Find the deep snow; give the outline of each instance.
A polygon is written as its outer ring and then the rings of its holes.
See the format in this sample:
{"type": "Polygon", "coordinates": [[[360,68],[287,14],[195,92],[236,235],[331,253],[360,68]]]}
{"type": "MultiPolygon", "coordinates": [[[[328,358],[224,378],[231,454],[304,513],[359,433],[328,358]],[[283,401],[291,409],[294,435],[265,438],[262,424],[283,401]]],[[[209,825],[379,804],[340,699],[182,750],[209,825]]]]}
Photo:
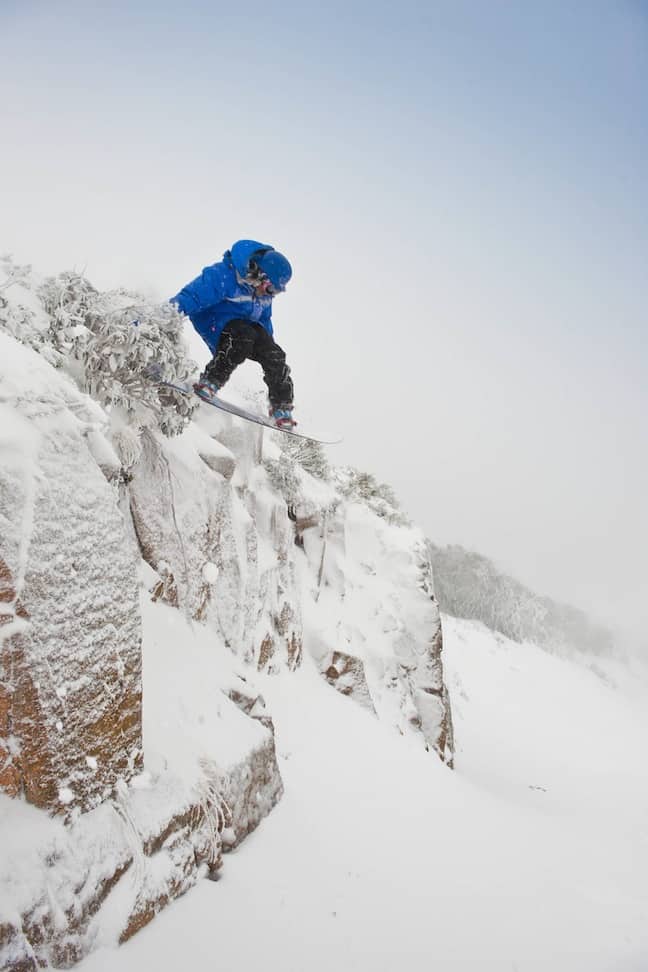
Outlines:
{"type": "Polygon", "coordinates": [[[515,644],[475,623],[445,618],[445,665],[454,711],[458,752],[454,773],[425,751],[414,737],[403,738],[322,681],[307,654],[299,672],[258,679],[276,723],[279,760],[286,788],[284,799],[251,837],[227,858],[219,883],[202,882],[122,948],[102,947],[81,964],[82,972],[134,972],[145,967],[164,972],[182,967],[292,972],[342,970],[373,972],[410,968],[639,972],[648,968],[648,905],[645,880],[648,862],[648,783],[645,770],[648,718],[642,705],[646,685],[621,665],[606,679],[581,665],[551,656],[533,646],[515,644]]]}

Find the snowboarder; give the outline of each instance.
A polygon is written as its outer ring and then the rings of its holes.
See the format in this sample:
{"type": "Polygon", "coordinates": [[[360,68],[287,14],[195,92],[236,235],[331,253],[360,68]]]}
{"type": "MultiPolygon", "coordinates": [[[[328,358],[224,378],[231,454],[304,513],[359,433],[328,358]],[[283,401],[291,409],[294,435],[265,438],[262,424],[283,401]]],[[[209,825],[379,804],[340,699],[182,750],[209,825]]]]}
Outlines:
{"type": "Polygon", "coordinates": [[[271,316],[273,297],[284,291],[293,273],[289,261],[271,246],[252,240],[240,240],[224,253],[223,260],[205,268],[199,276],[184,287],[171,300],[191,321],[213,355],[194,387],[195,392],[206,401],[213,400],[239,364],[248,359],[260,362],[268,390],[271,417],[279,428],[293,428],[296,424],[293,418],[293,385],[284,351],[274,340],[271,316]]]}

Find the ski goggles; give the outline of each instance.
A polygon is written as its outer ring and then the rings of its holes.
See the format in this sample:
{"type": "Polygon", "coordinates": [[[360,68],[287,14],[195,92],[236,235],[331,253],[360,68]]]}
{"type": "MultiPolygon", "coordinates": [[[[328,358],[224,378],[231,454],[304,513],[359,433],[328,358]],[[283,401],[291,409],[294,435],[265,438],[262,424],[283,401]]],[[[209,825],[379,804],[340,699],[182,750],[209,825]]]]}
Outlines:
{"type": "Polygon", "coordinates": [[[254,287],[261,291],[262,295],[267,296],[274,297],[281,291],[275,288],[268,276],[259,269],[255,264],[251,264],[246,280],[254,287]]]}

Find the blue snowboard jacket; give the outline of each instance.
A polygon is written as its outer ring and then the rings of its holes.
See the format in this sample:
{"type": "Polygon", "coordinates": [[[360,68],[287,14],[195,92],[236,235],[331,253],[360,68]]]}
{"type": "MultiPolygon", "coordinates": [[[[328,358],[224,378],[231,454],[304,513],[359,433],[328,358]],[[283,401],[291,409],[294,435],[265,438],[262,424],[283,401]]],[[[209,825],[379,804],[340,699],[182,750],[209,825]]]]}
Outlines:
{"type": "Polygon", "coordinates": [[[251,240],[239,240],[224,255],[222,261],[205,268],[199,276],[185,286],[170,301],[189,317],[194,327],[214,354],[225,324],[234,319],[242,319],[260,324],[272,337],[273,331],[271,316],[272,300],[270,296],[256,297],[252,286],[244,281],[251,255],[261,249],[270,249],[269,245],[251,240]]]}

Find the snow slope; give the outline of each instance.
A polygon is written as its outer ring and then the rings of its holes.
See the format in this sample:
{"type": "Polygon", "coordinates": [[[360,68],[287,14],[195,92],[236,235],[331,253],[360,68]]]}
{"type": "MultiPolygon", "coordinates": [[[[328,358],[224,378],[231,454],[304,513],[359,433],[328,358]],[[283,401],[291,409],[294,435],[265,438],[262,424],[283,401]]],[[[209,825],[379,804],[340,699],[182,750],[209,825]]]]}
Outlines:
{"type": "Polygon", "coordinates": [[[323,683],[308,656],[299,672],[259,680],[276,723],[278,752],[286,793],[269,818],[228,860],[220,883],[203,882],[121,949],[102,947],[82,963],[83,972],[134,972],[144,967],[164,972],[182,967],[293,972],[340,970],[375,972],[409,968],[639,972],[648,968],[648,904],[644,887],[648,861],[648,784],[645,771],[648,718],[642,706],[646,685],[619,666],[616,685],[582,666],[549,655],[534,646],[515,644],[476,623],[445,618],[445,660],[459,746],[455,772],[426,755],[413,737],[402,737],[323,683]]]}

